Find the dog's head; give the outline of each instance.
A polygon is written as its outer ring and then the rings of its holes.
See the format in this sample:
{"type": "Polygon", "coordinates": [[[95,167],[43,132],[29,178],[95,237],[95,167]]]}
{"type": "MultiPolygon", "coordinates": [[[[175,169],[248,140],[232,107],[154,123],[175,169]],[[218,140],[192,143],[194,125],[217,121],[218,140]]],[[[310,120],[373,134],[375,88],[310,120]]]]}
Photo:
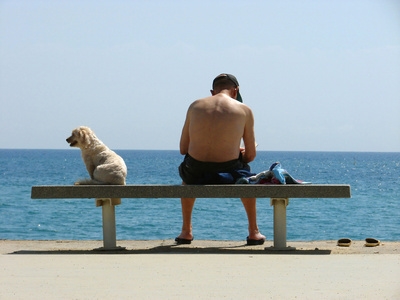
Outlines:
{"type": "Polygon", "coordinates": [[[80,126],[80,127],[74,129],[72,132],[71,136],[66,139],[66,140],[70,145],[70,147],[74,147],[83,148],[87,147],[95,137],[94,132],[88,127],[84,126],[80,126]]]}

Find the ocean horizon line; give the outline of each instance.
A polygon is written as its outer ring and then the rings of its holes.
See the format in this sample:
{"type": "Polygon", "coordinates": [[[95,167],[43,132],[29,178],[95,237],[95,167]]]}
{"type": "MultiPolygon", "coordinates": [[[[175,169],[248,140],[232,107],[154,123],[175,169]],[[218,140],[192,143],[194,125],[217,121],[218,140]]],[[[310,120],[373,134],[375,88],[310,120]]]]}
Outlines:
{"type": "MultiPolygon", "coordinates": [[[[384,153],[393,154],[400,153],[400,151],[383,151],[355,150],[257,150],[257,152],[269,152],[274,153],[274,152],[309,153],[375,153],[379,154],[380,153],[384,153]]],[[[67,149],[55,148],[0,148],[0,150],[20,150],[35,151],[39,150],[42,151],[46,150],[57,151],[77,151],[80,149],[65,148],[67,149]]],[[[179,149],[131,149],[113,148],[109,148],[115,151],[175,151],[179,152],[179,149]]]]}

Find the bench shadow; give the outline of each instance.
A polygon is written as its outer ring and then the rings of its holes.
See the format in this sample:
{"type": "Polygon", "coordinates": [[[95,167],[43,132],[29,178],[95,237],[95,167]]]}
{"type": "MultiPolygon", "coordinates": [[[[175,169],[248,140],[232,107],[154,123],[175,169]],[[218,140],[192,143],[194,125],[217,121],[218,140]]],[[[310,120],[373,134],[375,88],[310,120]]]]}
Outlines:
{"type": "Polygon", "coordinates": [[[163,245],[150,248],[142,249],[126,249],[122,247],[116,250],[103,250],[99,249],[85,250],[19,250],[8,254],[25,255],[88,255],[92,254],[99,255],[116,255],[114,254],[123,255],[148,254],[217,254],[260,255],[330,255],[332,250],[326,249],[306,249],[284,250],[275,250],[267,249],[270,247],[248,247],[244,246],[220,247],[196,247],[188,245],[183,246],[181,245],[163,245]]]}

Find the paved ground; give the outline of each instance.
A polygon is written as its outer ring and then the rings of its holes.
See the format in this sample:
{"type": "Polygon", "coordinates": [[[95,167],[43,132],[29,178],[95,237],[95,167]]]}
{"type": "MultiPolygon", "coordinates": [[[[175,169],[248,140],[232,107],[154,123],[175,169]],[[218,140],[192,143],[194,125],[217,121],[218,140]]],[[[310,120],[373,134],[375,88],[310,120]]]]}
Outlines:
{"type": "Polygon", "coordinates": [[[381,246],[370,248],[364,247],[364,241],[356,241],[348,248],[336,247],[336,241],[290,242],[298,250],[280,252],[263,250],[272,245],[245,247],[242,242],[218,241],[196,241],[190,246],[175,246],[172,240],[160,241],[118,241],[118,245],[126,247],[126,250],[106,252],[92,250],[102,246],[102,241],[18,241],[0,240],[0,299],[192,299],[400,299],[400,242],[384,242],[381,246]]]}

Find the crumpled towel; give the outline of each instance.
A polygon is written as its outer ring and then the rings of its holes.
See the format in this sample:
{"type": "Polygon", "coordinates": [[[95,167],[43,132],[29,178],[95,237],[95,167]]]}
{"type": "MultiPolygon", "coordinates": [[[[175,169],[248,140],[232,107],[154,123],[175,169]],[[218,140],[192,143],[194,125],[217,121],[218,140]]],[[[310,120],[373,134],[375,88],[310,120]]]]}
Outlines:
{"type": "Polygon", "coordinates": [[[274,162],[269,169],[269,170],[261,172],[253,176],[249,177],[244,177],[237,180],[235,184],[309,184],[312,182],[307,182],[300,180],[296,179],[289,174],[286,170],[282,168],[280,162],[274,162]]]}

